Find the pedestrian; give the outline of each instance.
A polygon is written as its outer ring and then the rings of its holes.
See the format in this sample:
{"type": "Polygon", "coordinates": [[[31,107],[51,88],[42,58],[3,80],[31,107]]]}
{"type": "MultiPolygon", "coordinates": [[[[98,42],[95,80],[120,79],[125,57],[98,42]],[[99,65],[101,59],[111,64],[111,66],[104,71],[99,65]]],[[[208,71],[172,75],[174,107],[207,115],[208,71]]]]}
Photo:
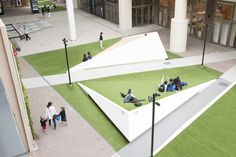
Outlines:
{"type": "Polygon", "coordinates": [[[93,58],[92,57],[92,56],[90,52],[87,52],[87,56],[88,60],[93,58]]]}
{"type": "Polygon", "coordinates": [[[61,117],[61,123],[63,124],[64,123],[67,127],[67,121],[65,109],[64,107],[61,107],[61,110],[59,114],[61,117]]]}
{"type": "Polygon", "coordinates": [[[55,3],[53,5],[53,9],[54,11],[57,7],[55,3]]]}
{"type": "Polygon", "coordinates": [[[24,33],[26,41],[31,40],[31,37],[29,36],[28,29],[26,25],[22,26],[24,27],[24,33]]]}
{"type": "Polygon", "coordinates": [[[41,124],[42,130],[46,135],[47,133],[47,122],[46,124],[47,120],[47,119],[42,116],[40,116],[40,122],[41,124]]]}
{"type": "Polygon", "coordinates": [[[54,106],[53,106],[51,101],[49,102],[48,103],[46,110],[46,115],[49,122],[49,126],[51,126],[51,119],[53,121],[54,129],[55,131],[56,129],[56,117],[58,114],[54,106]]]}
{"type": "Polygon", "coordinates": [[[47,7],[45,3],[43,6],[45,11],[46,11],[47,7]]]}
{"type": "Polygon", "coordinates": [[[31,38],[28,33],[25,33],[25,35],[26,41],[31,40],[31,38]]]}
{"type": "Polygon", "coordinates": [[[43,18],[45,15],[45,8],[43,7],[41,8],[42,14],[43,18]]]}
{"type": "Polygon", "coordinates": [[[104,49],[103,46],[103,32],[100,32],[99,40],[100,44],[100,48],[103,49],[104,49]]]}
{"type": "Polygon", "coordinates": [[[51,16],[50,7],[49,5],[47,9],[48,13],[48,17],[50,17],[51,16]]]}
{"type": "Polygon", "coordinates": [[[46,109],[46,117],[49,123],[49,126],[51,126],[51,123],[52,117],[49,111],[49,104],[47,104],[46,109]]]}

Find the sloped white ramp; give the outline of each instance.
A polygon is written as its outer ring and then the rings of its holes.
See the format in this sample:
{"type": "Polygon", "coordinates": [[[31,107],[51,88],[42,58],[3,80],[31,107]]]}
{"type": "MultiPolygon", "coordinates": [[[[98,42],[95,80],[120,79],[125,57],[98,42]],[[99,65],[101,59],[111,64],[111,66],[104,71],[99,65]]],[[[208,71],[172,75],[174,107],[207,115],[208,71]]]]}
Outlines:
{"type": "Polygon", "coordinates": [[[131,64],[135,63],[146,62],[156,60],[163,60],[167,58],[167,55],[163,45],[157,32],[154,32],[145,34],[141,35],[138,35],[137,39],[134,40],[114,48],[106,52],[93,57],[92,59],[82,63],[70,69],[71,72],[75,72],[81,70],[86,70],[104,67],[120,65],[127,64],[131,64]]]}
{"type": "MultiPolygon", "coordinates": [[[[81,88],[89,95],[109,118],[114,124],[122,133],[129,141],[132,141],[144,132],[151,127],[152,105],[151,103],[130,111],[128,111],[97,92],[85,86],[80,83],[78,83],[81,88]]],[[[207,87],[216,80],[212,80],[212,81],[207,82],[191,88],[185,90],[174,94],[158,101],[161,105],[160,107],[156,107],[156,112],[155,123],[156,123],[164,118],[196,94],[207,87]]]]}

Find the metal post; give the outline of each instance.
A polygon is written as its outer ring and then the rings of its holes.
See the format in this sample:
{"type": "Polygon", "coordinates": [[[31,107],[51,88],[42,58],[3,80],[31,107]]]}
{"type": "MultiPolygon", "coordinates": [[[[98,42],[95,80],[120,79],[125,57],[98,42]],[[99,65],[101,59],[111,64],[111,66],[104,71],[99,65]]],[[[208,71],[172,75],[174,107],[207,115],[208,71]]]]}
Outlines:
{"type": "Polygon", "coordinates": [[[70,74],[70,70],[69,66],[70,68],[69,63],[67,49],[67,43],[68,41],[64,38],[62,41],[64,42],[65,50],[66,59],[68,74],[69,81],[70,87],[72,85],[71,80],[70,74]]]}
{"type": "Polygon", "coordinates": [[[154,141],[154,131],[155,117],[155,99],[156,95],[154,93],[153,95],[153,102],[152,117],[152,125],[151,140],[151,157],[153,157],[153,153],[154,141]]]}
{"type": "Polygon", "coordinates": [[[205,51],[206,43],[207,36],[208,28],[208,24],[206,23],[205,27],[205,31],[204,44],[202,57],[202,61],[201,65],[203,68],[204,64],[203,66],[204,62],[205,51]]]}

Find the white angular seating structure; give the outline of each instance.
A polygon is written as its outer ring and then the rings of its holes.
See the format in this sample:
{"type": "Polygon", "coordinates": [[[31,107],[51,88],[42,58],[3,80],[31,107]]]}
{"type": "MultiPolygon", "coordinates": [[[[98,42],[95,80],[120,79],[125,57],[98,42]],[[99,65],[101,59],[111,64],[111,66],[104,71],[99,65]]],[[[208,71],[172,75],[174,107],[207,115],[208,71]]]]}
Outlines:
{"type": "MultiPolygon", "coordinates": [[[[127,73],[132,73],[136,71],[132,65],[136,65],[140,63],[151,62],[157,60],[163,61],[168,57],[157,32],[151,33],[129,37],[128,37],[112,48],[108,49],[93,57],[92,59],[82,63],[70,69],[71,73],[79,75],[83,71],[93,71],[97,69],[108,69],[112,67],[116,67],[122,65],[131,65],[130,68],[126,69],[127,73]]],[[[129,111],[125,109],[119,105],[113,102],[104,96],[89,88],[80,83],[78,83],[81,88],[93,99],[100,108],[114,124],[128,140],[128,141],[132,141],[143,133],[151,127],[152,107],[152,103],[143,106],[133,110],[129,111]]],[[[210,85],[214,80],[210,81],[174,94],[160,100],[159,99],[160,107],[156,108],[156,112],[155,123],[160,121],[171,113],[178,108],[196,94],[210,85]]],[[[98,74],[91,72],[89,79],[93,79],[98,78],[97,76],[98,74]]],[[[138,70],[142,71],[142,66],[140,66],[138,70]]],[[[105,77],[110,75],[104,76],[105,77]]]]}
{"type": "Polygon", "coordinates": [[[164,60],[168,58],[159,36],[157,32],[154,32],[143,35],[145,34],[139,35],[138,34],[136,38],[132,37],[125,37],[128,38],[133,38],[133,40],[128,42],[125,44],[120,45],[110,50],[103,53],[102,51],[99,55],[94,56],[92,59],[82,63],[70,69],[71,73],[76,72],[82,70],[86,70],[99,68],[106,67],[121,65],[128,64],[132,64],[144,62],[149,62],[155,60],[164,60]]]}
{"type": "MultiPolygon", "coordinates": [[[[152,102],[146,105],[133,110],[129,111],[100,94],[93,90],[85,86],[80,83],[78,83],[81,88],[93,99],[100,108],[109,118],[114,124],[122,133],[129,141],[132,141],[144,132],[151,127],[152,106],[152,102]]],[[[162,99],[161,98],[158,102],[162,105],[156,109],[155,124],[167,116],[173,111],[179,107],[187,101],[196,94],[207,87],[208,86],[213,82],[216,80],[213,80],[185,90],[174,94],[162,99]]]]}

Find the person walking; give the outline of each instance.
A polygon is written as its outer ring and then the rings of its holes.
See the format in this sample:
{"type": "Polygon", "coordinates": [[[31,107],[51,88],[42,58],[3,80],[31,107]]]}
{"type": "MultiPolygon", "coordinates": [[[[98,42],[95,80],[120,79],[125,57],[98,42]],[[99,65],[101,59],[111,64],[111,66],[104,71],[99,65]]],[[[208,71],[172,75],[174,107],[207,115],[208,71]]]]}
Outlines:
{"type": "Polygon", "coordinates": [[[103,32],[100,32],[99,40],[100,44],[100,48],[103,49],[104,49],[103,46],[103,32]]]}
{"type": "Polygon", "coordinates": [[[28,33],[25,33],[25,35],[26,41],[31,40],[31,38],[28,33]]]}
{"type": "Polygon", "coordinates": [[[41,9],[43,18],[44,18],[45,14],[45,8],[43,6],[41,9]]]}
{"type": "Polygon", "coordinates": [[[31,40],[31,37],[29,36],[28,29],[26,25],[24,25],[24,32],[26,41],[31,40]]]}
{"type": "Polygon", "coordinates": [[[40,121],[42,129],[42,130],[46,135],[47,133],[47,122],[46,124],[47,120],[48,119],[46,119],[42,116],[40,116],[40,121]]]}
{"type": "Polygon", "coordinates": [[[51,10],[49,5],[47,8],[48,13],[48,17],[52,16],[51,15],[51,10]]]}
{"type": "Polygon", "coordinates": [[[46,115],[48,119],[49,123],[49,126],[51,126],[51,119],[53,121],[54,129],[55,131],[56,129],[56,117],[58,114],[54,106],[53,106],[51,101],[49,102],[48,103],[46,110],[46,115]]]}
{"type": "Polygon", "coordinates": [[[67,121],[65,109],[64,107],[61,107],[61,110],[59,114],[61,117],[61,123],[63,124],[64,123],[67,127],[67,121]]]}

